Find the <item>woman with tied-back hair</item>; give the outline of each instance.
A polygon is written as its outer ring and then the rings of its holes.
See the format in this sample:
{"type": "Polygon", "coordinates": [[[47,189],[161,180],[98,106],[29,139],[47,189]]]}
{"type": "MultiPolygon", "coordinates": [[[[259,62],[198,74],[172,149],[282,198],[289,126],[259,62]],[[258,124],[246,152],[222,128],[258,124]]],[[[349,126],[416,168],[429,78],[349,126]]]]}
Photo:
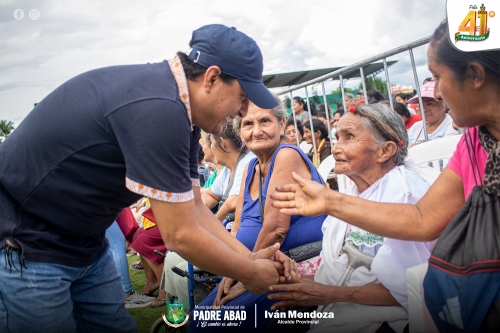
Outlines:
{"type": "MultiPolygon", "coordinates": [[[[434,92],[435,99],[444,102],[450,109],[450,115],[457,126],[463,128],[467,127],[466,135],[461,138],[451,159],[427,193],[415,204],[402,204],[376,203],[327,190],[297,176],[293,177],[298,183],[278,187],[272,198],[281,202],[275,201],[275,207],[282,208],[281,213],[313,215],[327,213],[351,224],[382,236],[411,240],[429,241],[439,237],[447,225],[462,207],[476,185],[476,180],[481,183],[489,181],[492,187],[500,188],[498,176],[500,172],[498,162],[500,149],[496,148],[500,139],[500,51],[496,50],[461,52],[452,45],[449,39],[446,20],[436,30],[431,39],[427,55],[429,67],[435,83],[434,92]],[[473,172],[468,150],[474,158],[474,164],[479,167],[473,172]],[[475,180],[475,173],[481,178],[475,180]]],[[[472,307],[469,314],[473,316],[478,309],[472,307]]],[[[425,298],[434,296],[427,294],[425,298]]]]}
{"type": "MultiPolygon", "coordinates": [[[[382,237],[354,226],[341,219],[330,216],[322,223],[323,243],[322,262],[314,278],[298,278],[292,279],[293,284],[271,287],[279,293],[271,294],[269,298],[281,301],[273,306],[279,308],[294,306],[313,306],[333,304],[324,311],[335,313],[335,319],[320,320],[318,325],[314,325],[312,332],[376,332],[384,322],[388,322],[396,331],[403,329],[407,323],[408,313],[406,269],[424,262],[429,258],[433,242],[428,243],[396,240],[382,237]],[[366,267],[357,267],[345,285],[337,286],[347,266],[347,255],[342,249],[346,243],[351,244],[364,254],[374,256],[371,270],[366,267]]],[[[408,139],[406,130],[400,117],[386,106],[380,103],[367,105],[351,105],[348,112],[341,118],[337,126],[337,142],[334,146],[332,153],[335,160],[335,172],[349,177],[355,183],[345,191],[344,197],[362,198],[372,202],[415,203],[424,195],[433,179],[432,174],[424,180],[423,176],[412,170],[415,166],[405,166],[405,160],[408,149],[408,139]]],[[[374,215],[377,211],[371,211],[369,215],[374,215]]],[[[439,173],[435,170],[434,177],[439,173]]]]}
{"type": "Polygon", "coordinates": [[[203,191],[201,197],[204,203],[211,209],[215,207],[222,199],[222,203],[215,216],[222,222],[227,214],[235,211],[237,199],[244,170],[249,161],[256,156],[245,146],[238,134],[233,127],[232,123],[228,123],[224,128],[220,135],[211,135],[210,139],[211,143],[211,149],[218,163],[226,167],[216,179],[210,188],[203,191]],[[232,184],[229,184],[231,178],[233,178],[232,184]]]}
{"type": "Polygon", "coordinates": [[[299,121],[303,122],[303,120],[309,117],[307,104],[301,97],[297,96],[293,98],[293,112],[295,113],[295,117],[297,121],[299,121]]]}

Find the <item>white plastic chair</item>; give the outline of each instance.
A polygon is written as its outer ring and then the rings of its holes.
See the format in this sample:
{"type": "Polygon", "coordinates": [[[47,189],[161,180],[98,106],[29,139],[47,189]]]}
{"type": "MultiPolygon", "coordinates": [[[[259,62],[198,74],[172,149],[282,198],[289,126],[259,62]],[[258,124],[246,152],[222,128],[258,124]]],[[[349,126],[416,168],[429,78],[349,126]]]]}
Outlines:
{"type": "Polygon", "coordinates": [[[353,182],[351,179],[344,175],[337,175],[337,180],[339,192],[344,192],[349,186],[353,184],[353,182]]]}
{"type": "MultiPolygon", "coordinates": [[[[318,168],[318,172],[325,182],[330,178],[331,172],[333,169],[335,165],[335,161],[332,154],[325,159],[323,161],[318,168]]],[[[343,175],[336,175],[339,191],[342,192],[353,183],[349,178],[343,175]]]]}
{"type": "Polygon", "coordinates": [[[440,171],[445,167],[455,150],[458,142],[463,135],[455,135],[422,143],[412,147],[408,151],[408,157],[414,160],[419,166],[427,165],[440,171]]]}
{"type": "MultiPolygon", "coordinates": [[[[407,269],[408,310],[409,312],[409,329],[410,333],[431,332],[438,332],[436,327],[424,301],[424,296],[423,281],[428,267],[428,263],[424,263],[407,269]]],[[[415,146],[409,149],[408,153],[408,157],[414,160],[417,165],[423,166],[427,165],[440,171],[442,171],[451,158],[462,135],[456,135],[426,142],[415,146]]]]}
{"type": "Polygon", "coordinates": [[[332,155],[330,155],[322,161],[317,170],[319,174],[323,179],[326,182],[328,179],[330,173],[334,167],[335,165],[335,161],[332,155]]]}

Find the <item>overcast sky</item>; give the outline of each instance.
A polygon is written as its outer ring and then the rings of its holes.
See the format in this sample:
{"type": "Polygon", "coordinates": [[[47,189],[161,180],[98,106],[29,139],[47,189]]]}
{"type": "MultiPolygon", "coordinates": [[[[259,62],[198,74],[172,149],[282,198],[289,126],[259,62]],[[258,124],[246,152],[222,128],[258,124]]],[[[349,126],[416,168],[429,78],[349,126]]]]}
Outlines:
{"type": "MultiPolygon", "coordinates": [[[[0,0],[0,119],[12,120],[16,127],[33,108],[33,103],[38,102],[58,86],[75,75],[96,68],[112,65],[157,62],[170,58],[178,51],[186,51],[193,30],[205,24],[218,23],[236,27],[256,40],[264,55],[264,74],[278,73],[349,65],[361,60],[430,35],[445,17],[445,0],[319,0],[315,1],[255,0],[246,1],[228,0],[192,1],[129,0],[83,1],[79,0],[25,1],[0,0]],[[29,14],[34,8],[40,12],[38,20],[32,20],[29,14]],[[18,21],[13,15],[19,9],[24,10],[24,18],[18,21]]],[[[414,84],[409,55],[405,53],[388,59],[400,61],[389,70],[391,83],[414,84]]],[[[414,50],[420,84],[429,74],[426,61],[427,45],[414,50]]],[[[345,86],[356,87],[360,80],[349,80],[345,86]]],[[[327,84],[329,92],[338,86],[338,81],[327,84]]]]}

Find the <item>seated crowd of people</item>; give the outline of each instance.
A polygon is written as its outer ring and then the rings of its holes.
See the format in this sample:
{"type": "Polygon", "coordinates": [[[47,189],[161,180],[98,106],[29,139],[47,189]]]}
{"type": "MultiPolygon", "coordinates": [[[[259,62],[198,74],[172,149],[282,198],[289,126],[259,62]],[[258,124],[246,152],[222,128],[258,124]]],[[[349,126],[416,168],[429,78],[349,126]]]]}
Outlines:
{"type": "MultiPolygon", "coordinates": [[[[288,116],[282,103],[272,110],[265,110],[251,104],[247,115],[227,124],[220,135],[206,134],[200,143],[198,162],[203,203],[223,222],[229,213],[234,212],[234,222],[228,224],[231,234],[254,252],[279,242],[283,251],[318,241],[322,242],[322,254],[297,263],[301,276],[292,278],[293,283],[273,286],[273,293],[254,295],[247,291],[241,283],[225,277],[210,294],[203,288],[195,288],[195,303],[203,306],[239,305],[247,308],[249,318],[256,316],[260,325],[272,333],[284,330],[264,311],[291,308],[307,311],[334,311],[336,320],[321,319],[317,325],[296,325],[294,331],[301,332],[311,330],[315,332],[346,331],[374,332],[383,327],[388,331],[402,332],[408,322],[408,303],[406,287],[406,269],[427,261],[435,242],[402,241],[376,235],[331,216],[284,215],[272,205],[271,190],[281,184],[293,183],[292,172],[336,190],[334,180],[323,181],[316,168],[331,154],[335,160],[334,173],[349,177],[354,184],[343,193],[373,201],[395,203],[416,203],[426,192],[437,176],[433,170],[423,169],[407,162],[408,148],[424,141],[422,118],[404,103],[415,103],[415,97],[396,95],[392,111],[384,94],[371,89],[367,94],[370,103],[364,104],[364,94],[345,94],[346,112],[341,108],[332,114],[329,106],[320,106],[320,113],[315,109],[310,120],[307,104],[300,96],[293,99],[293,116],[288,116]],[[358,267],[347,281],[341,281],[349,259],[347,252],[351,255],[370,255],[371,265],[358,267]],[[353,246],[353,250],[344,250],[347,243],[353,246]],[[259,310],[253,314],[255,303],[259,310]]],[[[187,303],[185,311],[189,311],[188,280],[168,269],[174,265],[186,271],[188,263],[176,253],[167,250],[154,223],[142,214],[150,206],[146,197],[134,208],[140,227],[129,246],[141,256],[133,269],[144,269],[146,284],[142,293],[135,292],[123,267],[123,243],[112,248],[122,254],[114,256],[122,278],[127,307],[162,306],[174,297],[187,303]],[[161,275],[164,270],[165,284],[161,285],[161,275]],[[154,250],[165,253],[166,257],[157,254],[154,250]]],[[[434,82],[430,81],[421,88],[427,131],[430,140],[457,134],[444,104],[433,97],[434,82]]],[[[244,321],[239,330],[252,331],[253,321],[244,321]]],[[[114,224],[107,233],[110,241],[117,238],[114,224]]],[[[191,321],[190,332],[200,329],[191,321]]],[[[223,331],[222,327],[214,327],[215,331],[223,331]]]]}

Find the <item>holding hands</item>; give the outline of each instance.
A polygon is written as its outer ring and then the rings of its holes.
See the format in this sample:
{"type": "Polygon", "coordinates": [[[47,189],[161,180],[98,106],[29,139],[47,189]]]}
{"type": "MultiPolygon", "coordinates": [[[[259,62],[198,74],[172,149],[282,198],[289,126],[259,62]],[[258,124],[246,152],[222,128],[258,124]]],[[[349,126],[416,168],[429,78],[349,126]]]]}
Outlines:
{"type": "Polygon", "coordinates": [[[225,304],[229,301],[236,298],[242,294],[247,290],[255,294],[259,294],[267,292],[270,285],[291,281],[293,277],[300,276],[297,266],[294,261],[282,253],[279,249],[280,243],[276,244],[254,253],[249,253],[249,258],[255,262],[255,274],[247,281],[235,283],[235,280],[224,277],[220,284],[216,298],[214,302],[214,306],[220,306],[225,304]]]}

